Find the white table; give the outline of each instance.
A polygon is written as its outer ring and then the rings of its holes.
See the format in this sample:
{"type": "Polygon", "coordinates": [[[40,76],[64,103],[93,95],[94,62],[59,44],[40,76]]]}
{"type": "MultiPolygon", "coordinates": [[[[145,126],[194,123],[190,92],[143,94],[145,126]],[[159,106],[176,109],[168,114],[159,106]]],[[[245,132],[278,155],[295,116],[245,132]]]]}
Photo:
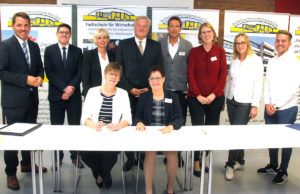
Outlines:
{"type": "MultiPolygon", "coordinates": [[[[0,143],[0,150],[77,150],[104,151],[176,151],[205,150],[251,149],[269,148],[300,147],[300,132],[294,129],[288,128],[283,125],[255,125],[231,126],[227,125],[221,126],[186,126],[169,134],[162,134],[158,131],[159,127],[147,127],[147,131],[136,131],[134,127],[128,127],[116,132],[105,130],[98,132],[87,127],[79,126],[59,126],[43,125],[42,127],[22,137],[0,135],[3,139],[0,143]]],[[[209,193],[211,192],[211,175],[212,167],[211,165],[208,187],[209,193]]],[[[200,193],[203,193],[203,182],[204,178],[201,178],[200,193]]],[[[40,173],[40,180],[42,184],[42,173],[40,173]]],[[[42,185],[40,185],[40,193],[42,193],[42,185]]],[[[212,154],[210,154],[211,158],[210,165],[212,162],[212,154]]],[[[39,151],[39,157],[41,160],[41,155],[39,151]]]]}

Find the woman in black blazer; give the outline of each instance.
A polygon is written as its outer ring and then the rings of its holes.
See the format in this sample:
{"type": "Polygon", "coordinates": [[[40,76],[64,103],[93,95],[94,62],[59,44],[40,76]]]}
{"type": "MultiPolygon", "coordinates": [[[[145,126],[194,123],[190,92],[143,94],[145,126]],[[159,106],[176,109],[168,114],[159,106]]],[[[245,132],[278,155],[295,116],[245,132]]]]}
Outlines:
{"type": "MultiPolygon", "coordinates": [[[[180,128],[183,124],[183,119],[180,104],[178,99],[177,94],[173,93],[169,91],[164,91],[163,86],[165,80],[165,76],[160,66],[152,66],[150,70],[149,83],[151,90],[140,95],[137,105],[136,111],[134,119],[134,125],[136,125],[136,130],[142,131],[146,130],[146,126],[166,126],[159,130],[164,134],[172,132],[172,131],[180,128]]],[[[168,177],[167,192],[169,194],[173,194],[174,192],[173,187],[178,167],[178,159],[176,151],[165,151],[163,152],[167,159],[167,173],[168,177]]],[[[146,194],[150,193],[152,194],[152,184],[154,176],[155,167],[156,151],[147,151],[144,162],[144,171],[146,190],[146,194]]]]}
{"type": "Polygon", "coordinates": [[[84,54],[83,58],[82,75],[82,82],[83,88],[82,95],[85,96],[90,88],[93,87],[102,85],[104,81],[105,81],[103,76],[104,74],[104,70],[106,66],[109,62],[114,62],[115,60],[115,54],[112,52],[107,50],[108,45],[109,41],[109,34],[107,30],[99,28],[94,34],[94,36],[93,43],[98,46],[95,49],[86,51],[84,54]]]}

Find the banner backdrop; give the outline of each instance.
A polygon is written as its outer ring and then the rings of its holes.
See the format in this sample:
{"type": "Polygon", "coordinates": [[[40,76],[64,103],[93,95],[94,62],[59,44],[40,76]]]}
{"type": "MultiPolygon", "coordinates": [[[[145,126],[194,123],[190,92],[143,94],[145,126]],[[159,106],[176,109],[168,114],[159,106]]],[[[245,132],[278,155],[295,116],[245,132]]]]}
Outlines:
{"type": "Polygon", "coordinates": [[[178,16],[182,22],[182,26],[181,35],[188,40],[195,46],[199,46],[198,39],[198,32],[201,24],[208,22],[213,25],[216,32],[218,35],[219,17],[219,10],[203,10],[199,9],[195,10],[181,9],[167,9],[153,8],[152,13],[152,38],[155,40],[159,40],[163,38],[168,35],[168,30],[167,30],[169,18],[173,16],[178,16]]]}
{"type": "MultiPolygon", "coordinates": [[[[242,32],[246,33],[250,39],[252,48],[256,55],[261,57],[264,65],[264,69],[266,70],[268,61],[276,55],[275,42],[276,33],[280,30],[284,29],[288,30],[289,15],[285,14],[268,13],[254,12],[230,11],[225,11],[224,26],[224,41],[223,46],[226,52],[227,63],[229,70],[230,62],[230,58],[233,52],[233,46],[234,38],[237,34],[242,32]]],[[[262,94],[260,105],[258,109],[258,114],[256,118],[249,121],[249,124],[264,124],[263,111],[264,111],[263,96],[262,94]]],[[[225,124],[229,124],[226,112],[225,116],[221,117],[221,123],[225,124]]]]}
{"type": "MultiPolygon", "coordinates": [[[[39,44],[39,46],[41,51],[42,61],[45,48],[50,45],[57,42],[56,32],[57,28],[60,24],[65,23],[72,24],[71,11],[71,6],[44,5],[2,5],[1,8],[1,36],[3,40],[10,38],[14,33],[11,27],[13,14],[20,11],[25,12],[30,16],[31,22],[32,27],[29,35],[29,39],[39,44]]],[[[48,93],[48,81],[45,77],[43,85],[39,89],[39,107],[38,118],[37,122],[45,124],[50,124],[49,104],[47,99],[48,93]]]]}
{"type": "MultiPolygon", "coordinates": [[[[293,37],[292,40],[292,48],[294,53],[298,58],[300,61],[300,16],[298,15],[290,15],[290,24],[289,29],[293,37]]],[[[299,111],[300,109],[300,89],[298,92],[298,109],[299,111]]],[[[296,122],[299,123],[300,123],[300,112],[298,111],[298,114],[296,122]]]]}
{"type": "Polygon", "coordinates": [[[110,37],[110,44],[109,42],[110,49],[114,49],[118,44],[120,39],[130,38],[134,36],[134,32],[133,28],[136,17],[139,16],[146,15],[147,11],[146,7],[118,7],[82,6],[78,6],[77,9],[78,33],[78,41],[77,46],[83,48],[83,51],[92,49],[96,47],[93,43],[93,37],[94,33],[98,28],[103,28],[109,31],[110,37]]]}

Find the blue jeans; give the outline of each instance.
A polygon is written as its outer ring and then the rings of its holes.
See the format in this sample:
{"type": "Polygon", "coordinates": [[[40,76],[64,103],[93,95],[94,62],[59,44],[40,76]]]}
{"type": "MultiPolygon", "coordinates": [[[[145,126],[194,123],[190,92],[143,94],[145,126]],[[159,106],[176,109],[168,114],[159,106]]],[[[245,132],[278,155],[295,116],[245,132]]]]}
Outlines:
{"type": "MultiPolygon", "coordinates": [[[[284,110],[277,110],[275,114],[271,116],[266,113],[266,110],[264,116],[266,125],[267,124],[294,124],[298,112],[298,108],[299,107],[295,106],[284,110]]],[[[282,152],[280,168],[281,169],[286,172],[287,170],[290,159],[292,152],[292,148],[282,148],[282,152]]],[[[276,167],[278,166],[278,148],[271,148],[270,150],[269,148],[270,165],[276,167]]]]}

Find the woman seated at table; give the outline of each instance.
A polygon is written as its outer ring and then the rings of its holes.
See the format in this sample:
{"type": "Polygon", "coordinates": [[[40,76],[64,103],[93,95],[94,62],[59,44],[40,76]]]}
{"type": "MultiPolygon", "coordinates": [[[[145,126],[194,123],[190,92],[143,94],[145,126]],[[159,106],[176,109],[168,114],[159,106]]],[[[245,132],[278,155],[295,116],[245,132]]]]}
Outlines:
{"type": "MultiPolygon", "coordinates": [[[[164,134],[172,132],[172,131],[180,128],[183,124],[183,119],[179,102],[177,94],[167,91],[163,90],[163,85],[165,80],[165,76],[163,71],[160,66],[152,66],[150,70],[149,77],[149,82],[151,90],[142,94],[138,102],[134,119],[134,125],[136,125],[136,130],[142,131],[146,130],[146,126],[166,126],[159,130],[164,134]]],[[[178,159],[176,151],[165,151],[163,152],[167,159],[167,167],[166,165],[168,180],[167,189],[166,193],[169,194],[175,193],[173,187],[178,167],[178,159]]],[[[146,190],[146,194],[152,194],[152,184],[154,176],[155,168],[156,151],[147,151],[144,162],[144,171],[146,190]]]]}
{"type": "MultiPolygon", "coordinates": [[[[117,131],[130,125],[132,121],[128,93],[123,89],[116,87],[120,79],[122,68],[119,64],[112,62],[107,65],[104,73],[105,81],[104,85],[91,88],[88,92],[85,101],[83,108],[81,122],[84,125],[93,128],[97,131],[101,131],[105,127],[110,130],[117,131]]],[[[94,177],[95,177],[97,186],[101,188],[104,182],[105,188],[110,188],[112,184],[112,181],[110,172],[117,160],[117,156],[118,152],[85,151],[81,153],[82,159],[91,169],[94,177]]]]}

